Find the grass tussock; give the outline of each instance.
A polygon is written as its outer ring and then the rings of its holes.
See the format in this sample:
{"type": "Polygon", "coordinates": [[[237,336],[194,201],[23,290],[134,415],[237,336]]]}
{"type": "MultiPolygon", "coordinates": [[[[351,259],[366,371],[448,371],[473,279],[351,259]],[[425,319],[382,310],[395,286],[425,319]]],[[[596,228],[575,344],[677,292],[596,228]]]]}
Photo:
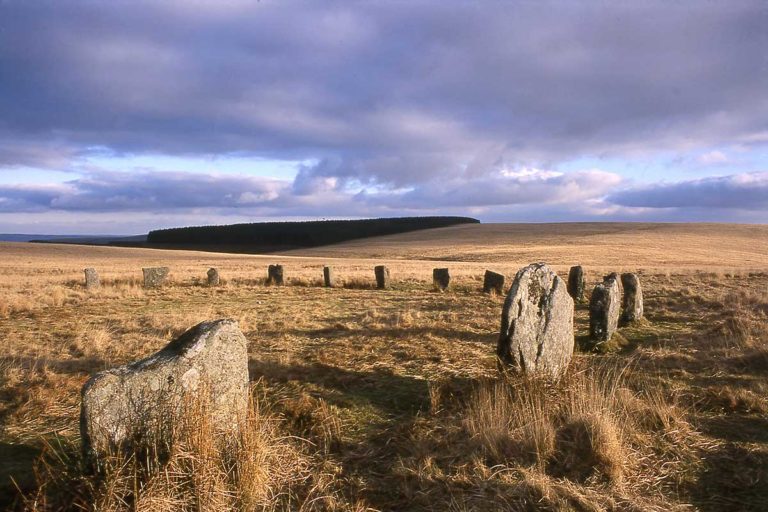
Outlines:
{"type": "MultiPolygon", "coordinates": [[[[412,438],[410,446],[411,456],[401,459],[402,486],[412,495],[425,494],[431,503],[442,503],[453,510],[483,510],[494,503],[510,510],[548,510],[663,510],[664,501],[655,497],[661,489],[676,488],[691,469],[701,442],[700,435],[685,421],[685,412],[675,405],[673,399],[635,381],[630,367],[600,362],[570,373],[558,383],[526,377],[504,377],[475,384],[469,394],[454,407],[443,405],[437,408],[440,426],[430,425],[412,438]]],[[[437,399],[446,385],[435,386],[432,395],[437,399]]]]}
{"type": "Polygon", "coordinates": [[[170,441],[127,452],[118,450],[102,459],[96,471],[83,471],[86,462],[82,460],[75,446],[49,443],[37,471],[40,484],[36,493],[25,498],[25,510],[38,511],[79,509],[109,512],[136,511],[146,512],[216,510],[243,510],[266,511],[293,509],[310,510],[330,510],[342,499],[318,458],[312,455],[307,442],[285,433],[283,421],[256,401],[252,402],[247,417],[242,420],[236,432],[225,437],[218,431],[203,401],[189,400],[179,422],[171,426],[170,441]]]}

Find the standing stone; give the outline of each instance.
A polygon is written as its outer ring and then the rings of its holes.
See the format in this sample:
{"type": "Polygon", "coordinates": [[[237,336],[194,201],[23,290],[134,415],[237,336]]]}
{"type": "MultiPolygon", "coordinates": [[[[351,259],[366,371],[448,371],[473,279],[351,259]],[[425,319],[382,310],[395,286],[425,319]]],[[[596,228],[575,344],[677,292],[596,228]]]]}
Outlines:
{"type": "Polygon", "coordinates": [[[324,282],[325,287],[335,287],[335,282],[332,268],[329,266],[324,266],[323,270],[324,282]]]}
{"type": "Polygon", "coordinates": [[[615,272],[613,272],[604,276],[604,282],[612,280],[616,281],[621,295],[623,292],[623,288],[621,279],[619,274],[615,272]]]}
{"type": "Polygon", "coordinates": [[[635,273],[624,273],[620,275],[623,289],[622,304],[622,323],[630,323],[639,320],[643,317],[644,312],[642,291],[639,278],[635,273]]]}
{"type": "Polygon", "coordinates": [[[619,280],[612,274],[607,276],[605,280],[594,288],[590,301],[589,307],[590,329],[590,336],[591,340],[599,344],[609,341],[617,329],[620,312],[621,300],[621,290],[619,280]]]}
{"type": "Polygon", "coordinates": [[[582,266],[572,266],[570,269],[568,279],[568,291],[572,298],[577,302],[584,302],[585,280],[582,266]]]}
{"type": "MultiPolygon", "coordinates": [[[[234,320],[224,319],[197,324],[154,355],[130,364],[96,374],[83,386],[80,425],[83,450],[87,460],[93,461],[117,449],[139,449],[146,446],[168,446],[174,426],[179,424],[194,405],[193,400],[201,400],[206,406],[203,410],[208,414],[219,433],[230,433],[237,430],[239,424],[247,415],[249,383],[247,341],[234,320]]],[[[200,418],[189,418],[192,422],[200,418]]]]}
{"type": "Polygon", "coordinates": [[[389,288],[390,284],[390,274],[389,269],[383,265],[379,265],[374,268],[377,286],[378,289],[385,289],[389,288]]]}
{"type": "Polygon", "coordinates": [[[486,270],[484,275],[483,290],[484,293],[489,293],[494,290],[499,295],[503,293],[503,291],[505,280],[505,275],[488,270],[486,270]]]}
{"type": "Polygon", "coordinates": [[[219,274],[218,269],[214,268],[210,268],[207,272],[207,280],[208,286],[220,286],[220,278],[219,274]]]}
{"type": "Polygon", "coordinates": [[[516,275],[503,306],[501,326],[497,347],[497,354],[501,368],[508,368],[520,373],[545,375],[550,378],[557,378],[565,371],[572,357],[574,346],[574,334],[573,325],[574,303],[567,291],[566,283],[543,263],[534,263],[520,270],[516,275]]]}
{"type": "Polygon", "coordinates": [[[94,268],[84,268],[85,282],[85,289],[95,289],[100,287],[100,281],[99,276],[97,272],[94,268]]]}
{"type": "Polygon", "coordinates": [[[169,274],[169,267],[153,267],[149,268],[143,268],[144,288],[157,288],[163,286],[167,282],[169,274]]]}
{"type": "Polygon", "coordinates": [[[284,283],[284,270],[282,265],[276,264],[274,265],[269,265],[268,270],[268,277],[267,284],[282,286],[284,283]]]}
{"type": "Polygon", "coordinates": [[[450,281],[450,274],[448,268],[434,268],[433,271],[433,285],[437,290],[444,291],[448,288],[450,281]]]}

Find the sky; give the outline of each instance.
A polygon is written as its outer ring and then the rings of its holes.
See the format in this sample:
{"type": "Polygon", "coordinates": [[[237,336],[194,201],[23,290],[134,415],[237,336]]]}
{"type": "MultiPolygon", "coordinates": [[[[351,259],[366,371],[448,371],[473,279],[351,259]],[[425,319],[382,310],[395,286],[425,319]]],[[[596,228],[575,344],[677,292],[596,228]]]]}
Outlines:
{"type": "Polygon", "coordinates": [[[682,221],[768,223],[768,1],[587,2],[440,1],[302,2],[288,0],[80,1],[0,0],[0,232],[55,234],[139,234],[155,228],[254,221],[428,215],[467,215],[485,222],[682,221]]]}

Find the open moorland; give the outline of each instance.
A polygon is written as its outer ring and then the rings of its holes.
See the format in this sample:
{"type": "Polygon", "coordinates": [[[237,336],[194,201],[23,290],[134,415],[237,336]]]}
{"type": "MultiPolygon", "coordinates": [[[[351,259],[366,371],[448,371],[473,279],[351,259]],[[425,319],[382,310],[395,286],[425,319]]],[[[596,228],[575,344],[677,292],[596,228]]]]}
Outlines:
{"type": "Polygon", "coordinates": [[[0,507],[23,510],[457,510],[768,510],[768,226],[653,224],[487,224],[435,229],[262,256],[47,244],[0,243],[0,507]],[[253,404],[249,428],[233,447],[221,450],[209,442],[204,420],[162,467],[148,467],[135,460],[119,460],[97,478],[82,471],[78,422],[81,386],[94,373],[147,356],[198,322],[223,316],[237,320],[249,343],[253,404]],[[557,383],[499,376],[494,353],[504,297],[480,293],[485,268],[506,274],[508,286],[517,270],[533,261],[545,261],[564,278],[570,265],[584,265],[588,291],[609,271],[637,271],[644,287],[646,319],[622,329],[609,350],[593,351],[587,345],[588,313],[586,304],[575,305],[576,352],[567,374],[557,383]],[[170,266],[171,282],[155,290],[142,288],[141,267],[170,266]],[[445,293],[432,290],[432,269],[439,266],[451,268],[452,284],[445,293]],[[392,270],[392,289],[375,290],[372,266],[384,263],[392,270]],[[285,265],[286,286],[265,286],[268,263],[285,265]],[[97,268],[103,286],[91,292],[83,287],[83,267],[97,268]],[[331,265],[343,287],[322,288],[322,266],[331,265]],[[209,288],[204,279],[209,267],[219,268],[223,285],[209,288]]]}

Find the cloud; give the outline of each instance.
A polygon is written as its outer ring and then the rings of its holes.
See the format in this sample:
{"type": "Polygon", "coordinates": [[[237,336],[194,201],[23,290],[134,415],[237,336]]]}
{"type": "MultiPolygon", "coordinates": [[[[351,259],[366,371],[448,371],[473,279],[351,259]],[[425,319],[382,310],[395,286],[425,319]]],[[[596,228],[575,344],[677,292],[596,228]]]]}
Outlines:
{"type": "Polygon", "coordinates": [[[721,151],[715,150],[703,154],[699,156],[698,161],[701,164],[707,166],[724,164],[729,162],[729,159],[727,155],[721,151]]]}
{"type": "Polygon", "coordinates": [[[759,152],[768,144],[768,102],[764,66],[765,5],[762,1],[710,2],[695,6],[657,1],[606,4],[462,3],[445,10],[437,0],[416,0],[407,6],[383,2],[226,1],[105,3],[84,0],[63,3],[0,2],[0,71],[0,128],[0,211],[6,219],[99,218],[120,218],[120,214],[160,224],[282,217],[344,217],[410,214],[471,214],[488,220],[739,219],[766,221],[765,172],[744,174],[633,187],[630,174],[641,174],[644,156],[684,154],[678,166],[716,169],[727,164],[733,173],[760,168],[739,150],[759,152]],[[109,173],[97,165],[115,155],[171,156],[198,162],[231,154],[263,161],[302,162],[294,179],[136,169],[109,173]],[[27,168],[63,170],[77,177],[59,185],[37,185],[23,175],[27,168]],[[638,158],[641,165],[562,172],[568,162],[628,162],[638,158]]]}
{"type": "Polygon", "coordinates": [[[463,207],[478,207],[508,205],[522,205],[535,204],[539,205],[568,204],[574,205],[586,200],[598,198],[606,194],[622,182],[622,178],[615,174],[598,170],[591,170],[568,173],[562,173],[537,169],[526,168],[516,171],[502,170],[497,174],[476,179],[438,180],[420,185],[404,193],[380,194],[363,197],[373,203],[412,208],[463,207]]]}
{"type": "Polygon", "coordinates": [[[4,2],[0,6],[0,66],[11,71],[0,82],[0,134],[12,147],[33,148],[20,154],[0,147],[0,165],[11,166],[34,160],[41,166],[59,167],[61,159],[44,157],[48,147],[57,155],[87,155],[94,147],[119,153],[149,153],[186,156],[237,153],[275,159],[332,162],[307,169],[302,179],[308,189],[328,187],[325,177],[398,187],[416,186],[436,179],[493,173],[496,160],[541,167],[582,155],[628,155],[666,149],[709,147],[743,141],[762,141],[768,110],[763,63],[765,10],[762,1],[712,2],[696,6],[663,2],[540,5],[535,3],[462,3],[447,11],[436,1],[415,1],[405,10],[398,3],[292,2],[140,2],[112,4],[86,1],[61,3],[4,2]]]}
{"type": "Polygon", "coordinates": [[[258,211],[262,214],[308,214],[311,210],[337,216],[392,209],[407,211],[431,211],[442,208],[487,207],[498,205],[551,204],[575,203],[600,197],[621,182],[620,176],[598,170],[563,173],[527,168],[515,171],[509,170],[473,179],[436,180],[411,188],[399,190],[361,190],[342,186],[332,178],[306,177],[301,171],[293,181],[248,176],[155,171],[125,172],[92,171],[82,177],[57,185],[0,185],[0,212],[29,212],[52,211],[87,212],[150,211],[258,211]]]}
{"type": "Polygon", "coordinates": [[[768,210],[768,172],[755,172],[716,177],[712,177],[673,183],[662,183],[631,188],[609,195],[606,201],[622,206],[648,208],[712,208],[723,209],[768,210]]]}
{"type": "Polygon", "coordinates": [[[138,172],[105,172],[93,171],[80,178],[58,185],[0,185],[0,212],[29,212],[52,211],[91,212],[142,211],[156,211],[186,209],[235,208],[246,206],[262,206],[276,200],[288,186],[286,182],[272,179],[225,175],[209,175],[193,173],[144,171],[138,172]]]}

